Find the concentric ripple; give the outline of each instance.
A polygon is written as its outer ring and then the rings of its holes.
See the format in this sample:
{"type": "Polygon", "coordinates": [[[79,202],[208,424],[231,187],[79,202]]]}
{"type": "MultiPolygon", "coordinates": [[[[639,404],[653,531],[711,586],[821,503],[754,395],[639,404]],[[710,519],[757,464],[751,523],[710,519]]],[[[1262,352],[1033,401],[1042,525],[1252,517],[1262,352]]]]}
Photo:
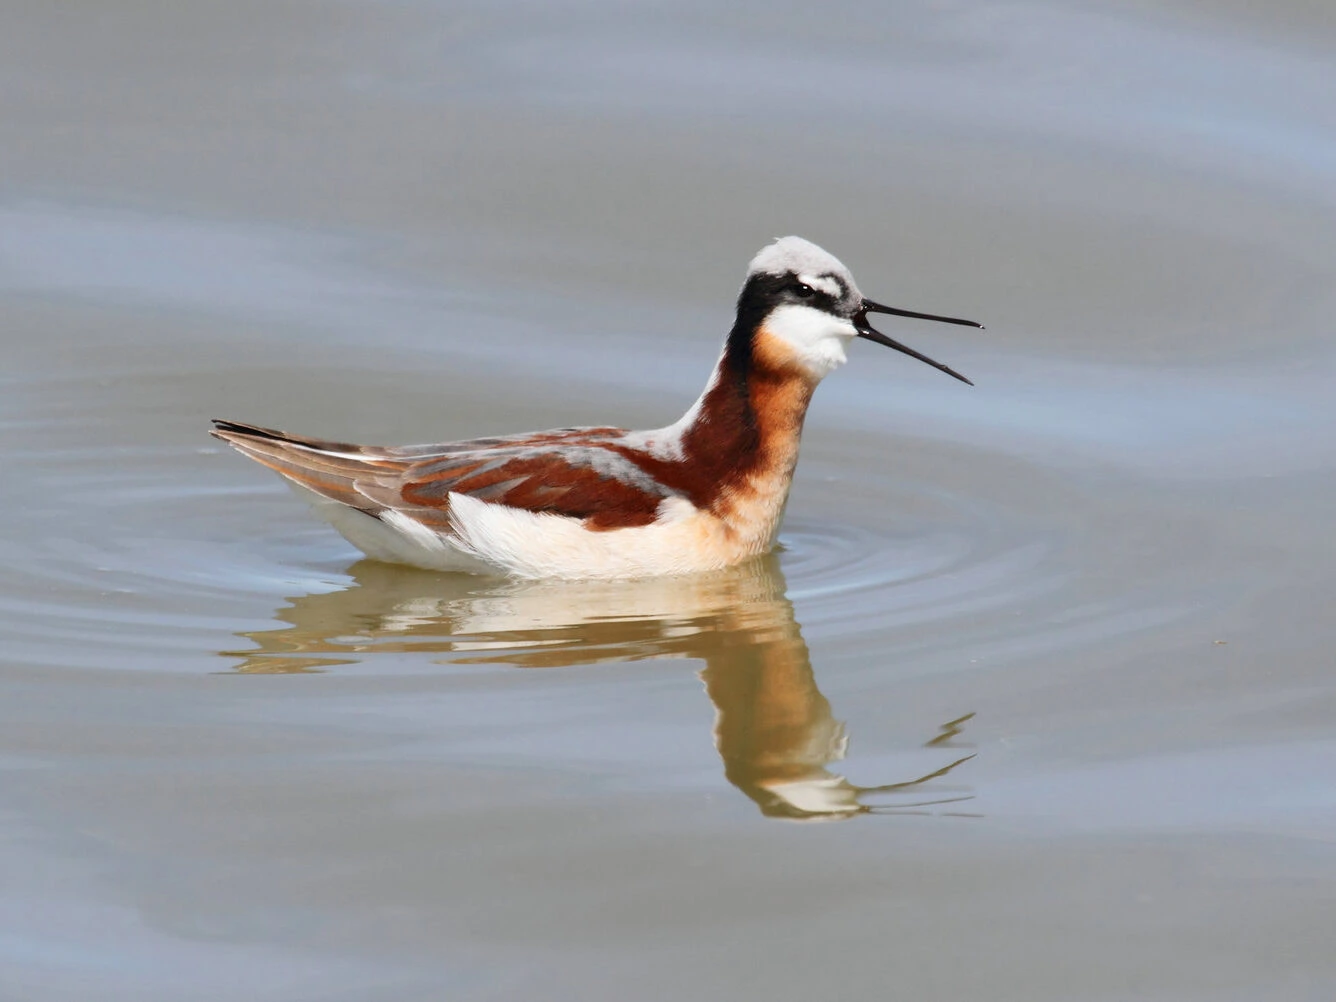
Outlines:
{"type": "Polygon", "coordinates": [[[925,482],[901,481],[881,504],[887,510],[919,513],[884,530],[862,511],[822,521],[795,512],[785,526],[780,556],[725,574],[654,582],[525,584],[420,572],[368,563],[281,488],[228,461],[216,449],[57,450],[23,455],[21,481],[52,502],[32,516],[33,530],[0,543],[0,623],[17,659],[34,665],[179,671],[220,670],[219,651],[244,663],[252,643],[286,657],[289,667],[418,671],[446,660],[511,664],[555,664],[699,654],[700,637],[727,632],[762,635],[795,617],[808,636],[856,634],[1010,608],[1058,586],[1061,572],[1051,565],[1054,546],[1008,509],[925,482]]]}

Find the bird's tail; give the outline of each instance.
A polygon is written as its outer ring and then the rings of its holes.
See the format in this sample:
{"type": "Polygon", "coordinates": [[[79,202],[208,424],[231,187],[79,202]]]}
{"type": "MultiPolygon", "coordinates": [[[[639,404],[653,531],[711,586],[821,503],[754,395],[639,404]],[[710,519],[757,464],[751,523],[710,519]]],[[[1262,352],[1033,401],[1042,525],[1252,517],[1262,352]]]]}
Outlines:
{"type": "Polygon", "coordinates": [[[314,439],[252,425],[215,419],[210,433],[247,456],[277,472],[293,483],[323,497],[377,515],[386,505],[376,499],[407,465],[403,460],[391,457],[386,451],[372,447],[314,439]]]}

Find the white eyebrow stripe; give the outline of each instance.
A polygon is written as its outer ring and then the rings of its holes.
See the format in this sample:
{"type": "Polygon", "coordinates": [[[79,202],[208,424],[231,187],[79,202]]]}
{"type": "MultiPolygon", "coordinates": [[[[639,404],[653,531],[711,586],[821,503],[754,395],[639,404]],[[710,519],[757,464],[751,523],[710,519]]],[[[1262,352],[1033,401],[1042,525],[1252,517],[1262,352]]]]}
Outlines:
{"type": "Polygon", "coordinates": [[[801,273],[798,277],[801,282],[837,300],[842,298],[844,291],[840,285],[833,277],[826,275],[814,276],[801,273]]]}

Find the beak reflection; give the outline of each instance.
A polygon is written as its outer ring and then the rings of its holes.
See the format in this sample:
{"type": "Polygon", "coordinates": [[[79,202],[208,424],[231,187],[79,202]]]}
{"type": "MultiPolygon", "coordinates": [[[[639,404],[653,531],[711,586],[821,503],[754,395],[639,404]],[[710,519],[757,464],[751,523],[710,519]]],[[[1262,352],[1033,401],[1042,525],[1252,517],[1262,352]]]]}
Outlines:
{"type": "Polygon", "coordinates": [[[257,649],[222,653],[241,662],[234,670],[245,673],[299,673],[375,664],[377,655],[417,654],[445,664],[482,663],[544,668],[662,658],[703,660],[700,676],[715,712],[714,740],[727,780],[769,816],[793,819],[841,819],[869,813],[902,813],[971,800],[969,789],[943,786],[940,781],[974,755],[951,754],[955,738],[968,716],[946,724],[926,745],[929,756],[942,751],[940,768],[879,785],[859,786],[828,767],[844,758],[849,738],[820,689],[776,559],[769,557],[713,575],[632,582],[505,582],[479,588],[479,581],[362,561],[351,569],[353,584],[341,591],[297,597],[277,613],[283,628],[239,634],[257,649]]]}

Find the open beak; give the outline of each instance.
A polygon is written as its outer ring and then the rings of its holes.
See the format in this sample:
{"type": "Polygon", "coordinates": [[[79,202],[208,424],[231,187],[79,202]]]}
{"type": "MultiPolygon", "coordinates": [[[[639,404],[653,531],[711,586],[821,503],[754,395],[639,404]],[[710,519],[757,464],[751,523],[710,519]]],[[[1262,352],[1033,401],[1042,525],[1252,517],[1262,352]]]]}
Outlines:
{"type": "Polygon", "coordinates": [[[971,380],[952,369],[889,337],[873,328],[868,321],[867,314],[877,313],[935,321],[978,328],[982,329],[983,325],[968,320],[908,311],[882,305],[864,298],[860,308],[852,319],[859,336],[894,349],[926,363],[969,385],[974,385],[971,380]]]}

